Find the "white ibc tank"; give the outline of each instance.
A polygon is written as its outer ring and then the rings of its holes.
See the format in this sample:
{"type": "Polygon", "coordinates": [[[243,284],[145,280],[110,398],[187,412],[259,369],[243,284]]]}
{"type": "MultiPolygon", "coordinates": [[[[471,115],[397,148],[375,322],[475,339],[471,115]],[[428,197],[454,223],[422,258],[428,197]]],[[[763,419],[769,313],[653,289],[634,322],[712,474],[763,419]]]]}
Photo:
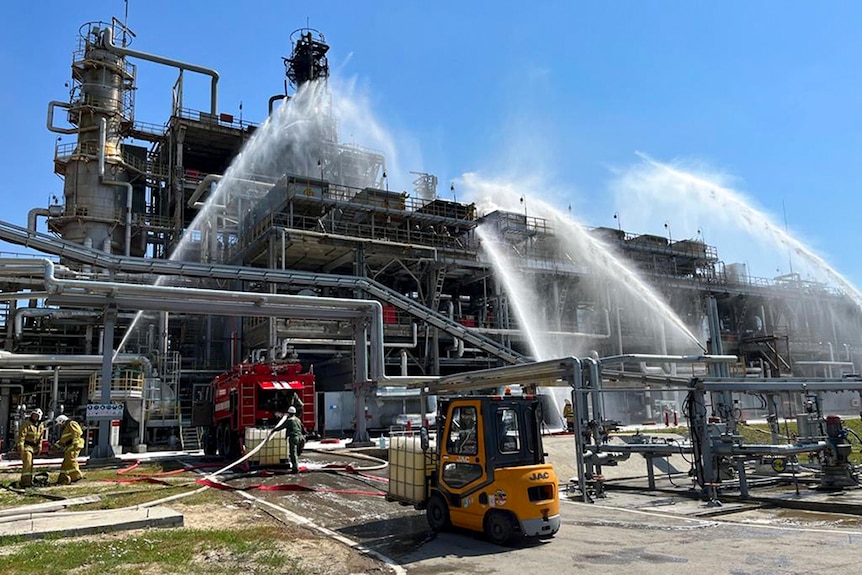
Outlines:
{"type": "Polygon", "coordinates": [[[419,433],[407,432],[403,434],[394,434],[390,436],[389,447],[389,486],[388,495],[392,499],[417,503],[426,500],[426,476],[432,472],[434,464],[434,447],[433,442],[427,452],[422,451],[419,433]]]}
{"type": "MultiPolygon", "coordinates": [[[[268,465],[276,465],[285,461],[288,457],[286,433],[285,428],[274,433],[267,443],[256,454],[249,458],[249,462],[253,464],[268,465]]],[[[250,427],[245,429],[245,443],[246,453],[260,445],[269,434],[272,429],[266,428],[262,428],[250,427]]]]}

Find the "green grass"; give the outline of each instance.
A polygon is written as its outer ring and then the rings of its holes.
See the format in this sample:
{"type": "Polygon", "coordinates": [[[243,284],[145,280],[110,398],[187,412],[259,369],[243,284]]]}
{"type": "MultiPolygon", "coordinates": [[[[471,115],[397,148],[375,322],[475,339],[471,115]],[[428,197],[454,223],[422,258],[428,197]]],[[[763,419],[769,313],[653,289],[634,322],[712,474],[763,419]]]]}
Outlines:
{"type": "MultiPolygon", "coordinates": [[[[45,502],[51,499],[39,495],[70,499],[88,495],[101,495],[103,501],[69,508],[76,511],[84,510],[109,509],[136,505],[197,488],[192,482],[199,476],[191,472],[157,477],[171,485],[165,485],[142,482],[117,482],[118,479],[132,479],[140,476],[156,474],[174,469],[169,463],[164,467],[158,463],[150,463],[136,468],[122,475],[117,473],[129,466],[81,467],[85,479],[70,485],[59,486],[52,484],[46,487],[28,488],[23,495],[4,489],[0,489],[0,508],[15,507],[45,502]]],[[[0,482],[8,486],[19,479],[19,471],[0,473],[0,482]]],[[[50,481],[55,482],[58,474],[58,469],[48,468],[50,481]]]]}
{"type": "Polygon", "coordinates": [[[60,539],[21,543],[14,552],[0,556],[0,573],[7,575],[21,575],[74,572],[79,574],[102,573],[205,573],[219,575],[240,572],[246,574],[279,572],[294,575],[302,575],[306,572],[297,565],[297,558],[286,556],[280,550],[278,534],[269,526],[235,530],[217,529],[149,530],[133,537],[118,539],[80,540],[60,539]]]}

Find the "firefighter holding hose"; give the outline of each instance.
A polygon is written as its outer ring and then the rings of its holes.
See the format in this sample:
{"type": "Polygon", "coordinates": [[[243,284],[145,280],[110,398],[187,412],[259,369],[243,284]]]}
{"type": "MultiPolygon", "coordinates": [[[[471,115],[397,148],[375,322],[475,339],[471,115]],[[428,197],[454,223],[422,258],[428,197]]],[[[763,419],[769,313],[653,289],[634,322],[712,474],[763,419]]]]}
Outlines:
{"type": "Polygon", "coordinates": [[[299,472],[297,457],[305,443],[304,430],[301,420],[296,415],[297,411],[295,407],[291,406],[288,410],[288,417],[285,423],[289,445],[289,457],[291,468],[289,473],[294,474],[299,472]]]}
{"type": "Polygon", "coordinates": [[[41,454],[41,448],[42,438],[44,431],[44,425],[41,420],[43,414],[40,408],[36,408],[30,412],[29,417],[22,422],[19,431],[17,445],[22,462],[22,470],[19,482],[19,487],[29,487],[33,485],[33,462],[34,456],[41,454]]]}
{"type": "Polygon", "coordinates": [[[61,427],[61,435],[58,441],[54,445],[55,448],[64,450],[64,456],[57,482],[57,484],[63,485],[78,481],[83,478],[77,460],[78,455],[84,446],[83,433],[79,424],[66,416],[61,414],[55,420],[55,425],[61,427]]]}

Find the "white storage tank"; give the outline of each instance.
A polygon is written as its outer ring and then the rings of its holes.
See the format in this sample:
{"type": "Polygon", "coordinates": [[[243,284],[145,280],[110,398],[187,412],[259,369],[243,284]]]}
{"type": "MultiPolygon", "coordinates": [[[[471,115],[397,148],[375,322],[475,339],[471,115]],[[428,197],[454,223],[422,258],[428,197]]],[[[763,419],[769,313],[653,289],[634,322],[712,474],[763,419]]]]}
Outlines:
{"type": "MultiPolygon", "coordinates": [[[[263,448],[249,459],[249,463],[263,465],[275,465],[283,463],[288,459],[288,448],[286,430],[283,429],[275,432],[263,448]]],[[[271,428],[264,428],[250,427],[245,429],[245,444],[246,452],[249,452],[262,443],[272,430],[271,428]]]]}
{"type": "Polygon", "coordinates": [[[392,433],[389,440],[389,484],[387,499],[415,503],[423,502],[426,498],[426,477],[432,473],[435,463],[435,444],[431,443],[427,452],[422,450],[420,432],[392,433]]]}

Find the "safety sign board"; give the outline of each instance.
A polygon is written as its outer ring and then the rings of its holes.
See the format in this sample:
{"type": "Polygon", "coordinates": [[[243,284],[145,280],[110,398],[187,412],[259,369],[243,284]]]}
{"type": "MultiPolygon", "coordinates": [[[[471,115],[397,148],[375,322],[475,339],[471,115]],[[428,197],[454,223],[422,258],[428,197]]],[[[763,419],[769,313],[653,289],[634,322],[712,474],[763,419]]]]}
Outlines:
{"type": "Polygon", "coordinates": [[[86,411],[86,420],[114,420],[123,418],[124,408],[124,404],[88,404],[86,411]]]}

